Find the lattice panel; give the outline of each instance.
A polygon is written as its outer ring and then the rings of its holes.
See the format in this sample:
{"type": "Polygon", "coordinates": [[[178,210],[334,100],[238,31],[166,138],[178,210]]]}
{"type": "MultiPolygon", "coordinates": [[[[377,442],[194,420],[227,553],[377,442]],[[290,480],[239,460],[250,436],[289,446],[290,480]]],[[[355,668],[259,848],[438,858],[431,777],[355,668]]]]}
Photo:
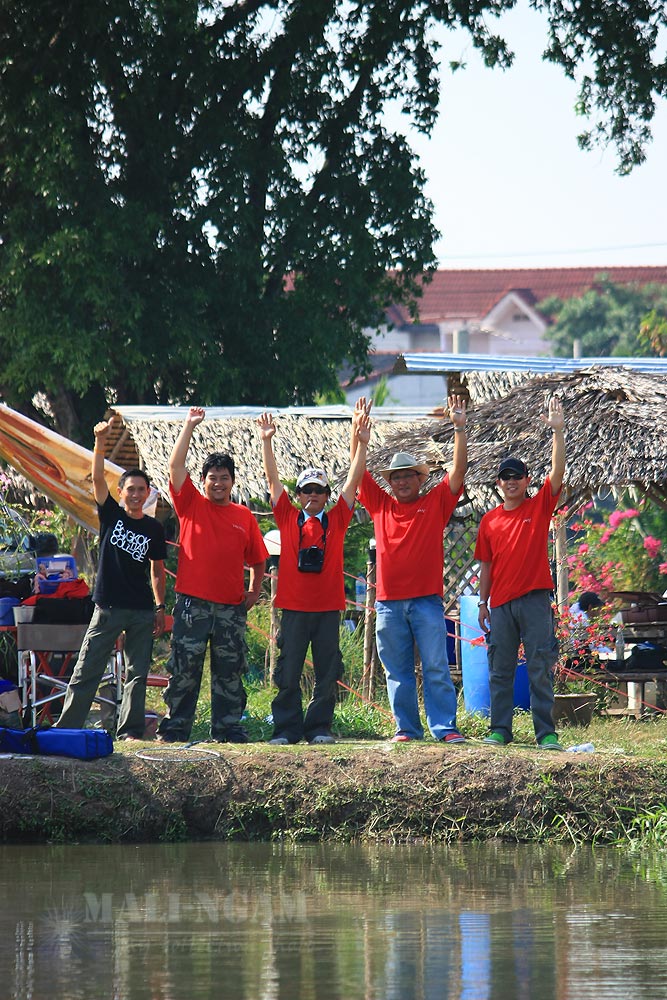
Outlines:
{"type": "Polygon", "coordinates": [[[471,584],[471,579],[476,576],[476,565],[473,553],[480,516],[474,513],[461,520],[451,521],[444,534],[445,557],[444,572],[444,602],[447,613],[458,609],[458,599],[469,584],[476,592],[477,584],[471,584]]]}
{"type": "Polygon", "coordinates": [[[464,500],[456,509],[444,533],[445,558],[444,563],[444,605],[447,613],[458,612],[458,599],[469,585],[475,594],[478,588],[477,581],[470,583],[478,572],[474,557],[475,542],[482,514],[499,503],[499,496],[493,488],[485,487],[478,487],[465,493],[464,500]]]}

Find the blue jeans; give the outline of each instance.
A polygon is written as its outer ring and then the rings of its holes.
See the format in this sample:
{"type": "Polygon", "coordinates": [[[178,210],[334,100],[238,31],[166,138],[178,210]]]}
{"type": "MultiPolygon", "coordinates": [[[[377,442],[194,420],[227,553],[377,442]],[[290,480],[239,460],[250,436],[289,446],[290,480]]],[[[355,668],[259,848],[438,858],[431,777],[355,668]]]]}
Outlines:
{"type": "Polygon", "coordinates": [[[530,705],[536,738],[538,742],[546,735],[554,732],[553,711],[554,703],[553,680],[553,667],[558,657],[558,644],[555,637],[550,592],[546,590],[535,590],[490,610],[490,632],[487,639],[491,704],[490,730],[500,732],[507,742],[511,740],[514,699],[513,689],[519,645],[523,642],[530,687],[530,705]]]}
{"type": "Polygon", "coordinates": [[[416,739],[421,739],[424,734],[420,719],[415,671],[414,644],[418,649],[422,663],[424,701],[428,726],[434,738],[441,740],[446,734],[456,730],[457,695],[450,676],[447,654],[446,626],[442,598],[436,594],[404,600],[376,602],[376,636],[379,655],[385,669],[389,701],[398,731],[416,739]]]}

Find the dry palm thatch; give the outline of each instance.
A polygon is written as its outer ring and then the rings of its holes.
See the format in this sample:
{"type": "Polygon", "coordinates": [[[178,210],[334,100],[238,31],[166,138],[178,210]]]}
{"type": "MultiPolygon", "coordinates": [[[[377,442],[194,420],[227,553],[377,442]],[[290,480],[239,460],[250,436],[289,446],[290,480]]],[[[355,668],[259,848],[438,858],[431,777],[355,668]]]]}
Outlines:
{"type": "MultiPolygon", "coordinates": [[[[306,466],[325,468],[334,488],[343,484],[350,462],[350,418],[327,418],[314,415],[280,413],[275,418],[277,430],[273,443],[279,474],[283,480],[294,480],[306,466]]],[[[254,417],[239,416],[227,418],[207,418],[195,430],[186,462],[194,482],[199,482],[200,471],[207,455],[214,451],[230,453],[236,466],[236,496],[246,502],[253,497],[264,497],[267,487],[263,470],[261,448],[254,417]]],[[[168,459],[175,440],[182,426],[182,421],[172,419],[126,420],[139,455],[151,479],[163,496],[168,498],[168,459]]],[[[376,421],[373,429],[374,441],[382,447],[389,435],[406,433],[414,424],[376,421]]]]}
{"type": "MultiPolygon", "coordinates": [[[[640,373],[624,368],[593,367],[573,373],[539,376],[520,383],[501,398],[471,406],[468,419],[469,463],[466,481],[473,503],[478,489],[486,496],[494,483],[499,461],[511,453],[525,460],[534,482],[540,483],[549,470],[551,458],[551,430],[540,421],[551,396],[558,395],[563,401],[566,419],[568,504],[575,503],[601,491],[615,491],[631,486],[667,508],[667,385],[662,375],[640,373]]],[[[440,480],[452,457],[453,427],[447,418],[426,426],[414,426],[406,433],[397,434],[388,440],[386,448],[372,451],[373,470],[384,467],[394,450],[410,451],[432,467],[432,483],[440,480]]]]}

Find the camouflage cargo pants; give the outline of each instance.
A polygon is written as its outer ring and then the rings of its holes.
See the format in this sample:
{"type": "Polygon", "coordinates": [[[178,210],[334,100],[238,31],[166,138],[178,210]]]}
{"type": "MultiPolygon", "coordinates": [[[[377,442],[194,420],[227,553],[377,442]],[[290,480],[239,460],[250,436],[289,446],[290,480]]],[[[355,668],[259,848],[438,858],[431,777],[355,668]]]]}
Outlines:
{"type": "Polygon", "coordinates": [[[160,725],[159,734],[175,740],[187,740],[190,736],[200,690],[206,647],[210,645],[211,687],[211,735],[214,739],[225,740],[230,729],[238,728],[247,700],[241,675],[246,671],[246,609],[244,603],[238,606],[219,604],[179,594],[175,606],[170,659],[167,668],[170,678],[164,697],[168,710],[167,716],[160,725]]]}

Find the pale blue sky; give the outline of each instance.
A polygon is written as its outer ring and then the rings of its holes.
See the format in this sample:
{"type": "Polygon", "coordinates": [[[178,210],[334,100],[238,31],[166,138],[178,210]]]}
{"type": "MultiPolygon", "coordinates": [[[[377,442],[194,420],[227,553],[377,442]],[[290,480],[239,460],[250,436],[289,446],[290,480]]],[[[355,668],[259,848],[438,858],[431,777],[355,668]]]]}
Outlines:
{"type": "Polygon", "coordinates": [[[441,33],[443,64],[440,117],[430,141],[414,134],[411,139],[428,177],[427,193],[436,206],[435,222],[443,235],[436,248],[441,267],[511,267],[667,264],[667,103],[659,106],[647,162],[625,177],[617,176],[615,150],[580,151],[575,137],[584,127],[573,111],[578,88],[558,68],[539,59],[547,41],[543,19],[524,3],[497,22],[516,53],[514,66],[506,72],[487,69],[462,34],[441,33]],[[452,74],[447,64],[455,58],[467,62],[467,68],[452,74]]]}

